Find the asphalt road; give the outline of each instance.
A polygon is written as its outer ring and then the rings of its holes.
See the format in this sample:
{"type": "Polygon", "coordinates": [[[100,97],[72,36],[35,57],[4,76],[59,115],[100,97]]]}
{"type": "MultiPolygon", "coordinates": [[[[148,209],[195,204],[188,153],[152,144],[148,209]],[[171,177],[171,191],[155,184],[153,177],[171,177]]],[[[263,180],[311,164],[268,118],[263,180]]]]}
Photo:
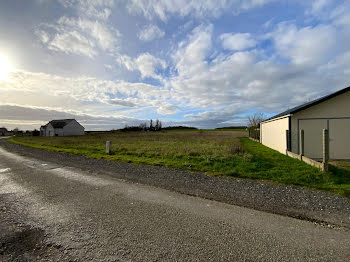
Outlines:
{"type": "Polygon", "coordinates": [[[306,221],[190,196],[147,185],[134,183],[101,173],[84,171],[78,168],[21,156],[0,148],[0,250],[0,260],[7,261],[17,260],[22,261],[84,261],[88,260],[105,261],[257,261],[348,261],[350,254],[350,231],[345,228],[330,228],[306,221]]]}

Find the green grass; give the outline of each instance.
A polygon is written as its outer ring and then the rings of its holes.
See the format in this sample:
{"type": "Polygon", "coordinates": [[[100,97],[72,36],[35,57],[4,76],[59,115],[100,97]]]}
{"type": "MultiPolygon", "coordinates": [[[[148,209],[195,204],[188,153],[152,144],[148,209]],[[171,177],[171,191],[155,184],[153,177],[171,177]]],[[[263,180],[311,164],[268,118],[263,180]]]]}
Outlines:
{"type": "Polygon", "coordinates": [[[100,134],[90,134],[80,137],[11,137],[10,142],[32,147],[87,156],[93,158],[130,162],[138,164],[149,164],[203,172],[213,175],[219,175],[264,180],[282,184],[290,184],[327,191],[350,197],[350,171],[331,166],[330,171],[325,173],[300,161],[286,156],[246,138],[246,132],[236,131],[201,131],[155,132],[119,132],[100,134]],[[112,141],[112,155],[105,154],[105,142],[108,140],[112,141]]]}

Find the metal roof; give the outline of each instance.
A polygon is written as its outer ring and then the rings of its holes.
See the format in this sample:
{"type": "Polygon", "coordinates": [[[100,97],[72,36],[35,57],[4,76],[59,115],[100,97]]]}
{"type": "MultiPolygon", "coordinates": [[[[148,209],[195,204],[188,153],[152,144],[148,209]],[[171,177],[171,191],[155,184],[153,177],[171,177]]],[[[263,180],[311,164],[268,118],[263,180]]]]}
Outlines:
{"type": "Polygon", "coordinates": [[[72,121],[76,119],[63,119],[61,120],[53,120],[48,123],[49,124],[50,124],[55,128],[62,128],[72,121]]]}
{"type": "Polygon", "coordinates": [[[323,97],[317,99],[306,103],[302,105],[297,106],[291,109],[289,109],[283,112],[263,121],[263,122],[277,118],[291,114],[304,110],[310,107],[325,101],[339,95],[344,93],[350,91],[350,86],[336,92],[323,97]]]}

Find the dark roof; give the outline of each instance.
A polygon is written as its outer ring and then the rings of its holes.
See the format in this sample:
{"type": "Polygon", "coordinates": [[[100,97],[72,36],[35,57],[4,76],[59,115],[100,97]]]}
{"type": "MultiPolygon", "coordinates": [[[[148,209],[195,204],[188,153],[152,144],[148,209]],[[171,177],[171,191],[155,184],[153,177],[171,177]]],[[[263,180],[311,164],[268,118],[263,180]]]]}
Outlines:
{"type": "Polygon", "coordinates": [[[53,120],[48,123],[49,124],[50,124],[55,128],[62,128],[72,121],[76,119],[63,119],[61,120],[53,120]]]}
{"type": "Polygon", "coordinates": [[[291,109],[289,109],[285,111],[270,118],[265,120],[266,121],[281,117],[287,115],[299,112],[300,111],[304,110],[310,107],[325,101],[342,94],[346,92],[350,91],[350,86],[336,92],[323,97],[317,99],[306,103],[302,105],[297,106],[291,109]]]}
{"type": "Polygon", "coordinates": [[[7,132],[8,130],[5,128],[0,128],[0,132],[1,131],[7,132]]]}

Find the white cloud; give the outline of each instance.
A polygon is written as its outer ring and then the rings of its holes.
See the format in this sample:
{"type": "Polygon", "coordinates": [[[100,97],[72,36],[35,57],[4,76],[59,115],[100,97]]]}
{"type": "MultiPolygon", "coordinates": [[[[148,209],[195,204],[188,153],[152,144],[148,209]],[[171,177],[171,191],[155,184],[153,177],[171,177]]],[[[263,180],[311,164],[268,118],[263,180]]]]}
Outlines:
{"type": "Polygon", "coordinates": [[[94,38],[99,45],[103,50],[112,51],[116,48],[117,39],[120,35],[119,31],[115,29],[110,29],[105,25],[97,21],[93,21],[82,19],[78,19],[70,18],[63,16],[57,21],[58,25],[62,27],[61,30],[68,31],[75,28],[76,29],[86,33],[91,37],[94,38]]]}
{"type": "Polygon", "coordinates": [[[179,74],[183,76],[187,75],[192,75],[200,72],[207,67],[207,63],[205,60],[211,50],[212,46],[212,39],[211,35],[213,30],[213,25],[200,25],[193,30],[188,39],[184,41],[179,43],[179,47],[173,56],[173,59],[175,64],[175,68],[179,74]]]}
{"type": "Polygon", "coordinates": [[[316,14],[320,13],[324,8],[330,4],[331,4],[332,0],[314,0],[313,2],[312,0],[311,13],[316,14]]]}
{"type": "Polygon", "coordinates": [[[220,40],[222,41],[222,45],[225,49],[239,51],[251,48],[256,46],[257,43],[249,33],[235,33],[237,34],[230,33],[226,33],[219,36],[220,40]]]}
{"type": "Polygon", "coordinates": [[[165,32],[161,30],[158,26],[154,25],[150,25],[143,28],[138,35],[139,39],[143,41],[151,41],[155,39],[159,39],[162,38],[165,34],[165,32]]]}
{"type": "Polygon", "coordinates": [[[85,55],[91,58],[97,55],[98,51],[96,47],[98,46],[101,50],[113,53],[117,52],[118,48],[118,40],[120,37],[119,31],[113,28],[109,28],[104,24],[103,24],[98,21],[94,21],[83,19],[69,18],[65,16],[58,19],[57,23],[51,24],[42,24],[36,31],[36,33],[39,38],[49,49],[79,55],[85,55]]]}
{"type": "MultiPolygon", "coordinates": [[[[62,32],[61,34],[57,34],[53,37],[52,41],[48,43],[48,48],[52,50],[59,51],[69,54],[85,55],[91,58],[97,54],[95,50],[94,49],[95,46],[93,42],[89,40],[78,32],[76,31],[71,31],[69,32],[62,32]]],[[[46,42],[43,43],[47,43],[47,40],[46,42]]]]}
{"type": "Polygon", "coordinates": [[[133,107],[138,106],[135,103],[127,100],[117,99],[110,99],[106,101],[111,104],[119,105],[127,107],[133,107]]]}
{"type": "Polygon", "coordinates": [[[114,7],[114,0],[59,0],[60,3],[66,8],[75,8],[79,13],[79,15],[85,16],[96,19],[107,20],[111,14],[111,8],[114,7]]]}
{"type": "Polygon", "coordinates": [[[332,20],[333,24],[340,26],[342,26],[349,27],[350,23],[350,18],[349,14],[350,10],[350,2],[346,1],[344,3],[340,5],[333,9],[332,10],[330,13],[330,17],[332,20]]]}
{"type": "Polygon", "coordinates": [[[219,1],[205,0],[198,1],[194,0],[179,0],[175,1],[159,0],[130,0],[128,3],[128,9],[131,13],[144,15],[146,18],[150,19],[157,17],[164,21],[168,20],[168,15],[178,15],[182,17],[189,15],[199,17],[219,17],[225,12],[237,14],[237,13],[257,7],[264,5],[270,2],[277,1],[275,0],[247,0],[243,1],[239,0],[217,0],[219,1]]]}
{"type": "Polygon", "coordinates": [[[122,65],[124,66],[130,71],[138,70],[141,74],[142,79],[143,78],[150,77],[157,79],[161,79],[160,75],[157,72],[157,70],[166,68],[166,64],[164,60],[155,57],[148,53],[144,53],[137,57],[138,58],[133,59],[126,55],[122,55],[117,58],[117,62],[122,65]]]}
{"type": "Polygon", "coordinates": [[[179,112],[179,108],[178,107],[171,104],[165,104],[160,106],[159,106],[157,110],[157,113],[161,115],[166,115],[171,116],[169,115],[174,115],[179,112]]]}
{"type": "Polygon", "coordinates": [[[46,32],[43,30],[36,30],[35,33],[39,38],[41,42],[45,44],[50,41],[50,35],[46,32]]]}
{"type": "Polygon", "coordinates": [[[280,56],[291,59],[292,63],[312,65],[324,62],[329,59],[329,55],[333,50],[336,43],[336,33],[334,28],[330,25],[320,25],[313,27],[305,27],[298,29],[295,25],[286,23],[280,23],[276,31],[271,34],[276,48],[280,56]]]}
{"type": "Polygon", "coordinates": [[[141,73],[142,78],[148,77],[159,78],[159,76],[156,71],[158,68],[163,69],[167,66],[166,65],[165,61],[162,60],[153,56],[148,53],[147,53],[140,55],[135,61],[138,69],[141,73]]]}
{"type": "Polygon", "coordinates": [[[83,110],[83,107],[80,107],[80,103],[86,103],[89,109],[89,102],[98,103],[103,103],[107,105],[110,99],[123,100],[130,101],[136,104],[136,100],[126,99],[133,97],[150,102],[161,100],[165,101],[170,96],[169,91],[157,86],[143,83],[131,83],[123,81],[113,81],[101,80],[90,77],[86,77],[72,78],[46,74],[42,73],[35,73],[23,71],[16,71],[11,76],[11,83],[6,83],[2,84],[2,97],[5,97],[8,103],[21,103],[25,105],[37,106],[42,105],[55,107],[66,106],[83,110]],[[114,95],[113,99],[110,95],[114,95]]]}

